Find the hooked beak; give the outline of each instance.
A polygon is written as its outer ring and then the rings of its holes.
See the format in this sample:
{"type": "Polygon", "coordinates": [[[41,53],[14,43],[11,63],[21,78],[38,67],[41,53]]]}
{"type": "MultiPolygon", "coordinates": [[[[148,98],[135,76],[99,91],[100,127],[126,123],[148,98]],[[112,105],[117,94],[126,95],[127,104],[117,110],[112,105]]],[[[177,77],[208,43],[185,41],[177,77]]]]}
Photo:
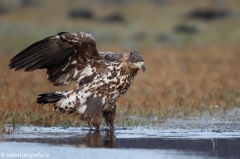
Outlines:
{"type": "Polygon", "coordinates": [[[144,72],[146,68],[145,63],[143,62],[137,62],[133,64],[140,69],[144,70],[142,71],[144,72]]]}

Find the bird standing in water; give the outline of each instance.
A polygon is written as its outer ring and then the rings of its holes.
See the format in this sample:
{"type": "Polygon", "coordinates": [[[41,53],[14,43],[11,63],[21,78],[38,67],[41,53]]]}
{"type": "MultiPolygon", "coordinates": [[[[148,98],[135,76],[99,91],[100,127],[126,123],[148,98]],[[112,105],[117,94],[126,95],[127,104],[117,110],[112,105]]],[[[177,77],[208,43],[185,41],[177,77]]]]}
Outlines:
{"type": "Polygon", "coordinates": [[[81,32],[62,32],[54,36],[50,36],[31,45],[11,59],[9,66],[11,69],[28,71],[33,71],[37,69],[47,69],[48,80],[56,86],[62,86],[76,80],[77,82],[73,90],[52,92],[40,94],[37,99],[37,103],[42,104],[52,103],[54,108],[63,113],[73,113],[79,115],[81,119],[85,120],[91,128],[92,124],[96,129],[100,128],[102,116],[103,116],[108,126],[112,129],[114,129],[114,121],[116,113],[116,102],[119,97],[127,91],[139,69],[145,70],[146,69],[144,61],[140,53],[136,51],[132,51],[123,53],[103,52],[99,52],[97,51],[95,39],[89,34],[81,32]]]}

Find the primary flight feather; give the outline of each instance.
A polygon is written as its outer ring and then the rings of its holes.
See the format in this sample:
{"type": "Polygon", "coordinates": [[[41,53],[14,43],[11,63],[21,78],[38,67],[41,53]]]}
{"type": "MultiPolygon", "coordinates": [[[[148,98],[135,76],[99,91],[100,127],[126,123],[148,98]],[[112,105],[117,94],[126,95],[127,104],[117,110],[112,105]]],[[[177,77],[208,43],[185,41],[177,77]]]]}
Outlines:
{"type": "Polygon", "coordinates": [[[54,108],[61,112],[74,113],[78,115],[89,124],[90,128],[92,125],[98,129],[99,129],[101,122],[101,117],[103,116],[108,126],[112,129],[114,128],[114,122],[116,111],[116,101],[118,97],[125,93],[131,84],[134,77],[140,68],[145,72],[145,66],[144,61],[140,53],[136,51],[125,52],[124,54],[109,52],[99,52],[97,51],[95,39],[89,34],[81,32],[62,32],[54,36],[50,36],[31,45],[11,59],[9,66],[11,69],[28,71],[33,71],[37,69],[47,69],[48,80],[56,86],[66,85],[72,81],[78,81],[73,90],[55,92],[40,94],[36,102],[40,104],[52,103],[54,108]]]}

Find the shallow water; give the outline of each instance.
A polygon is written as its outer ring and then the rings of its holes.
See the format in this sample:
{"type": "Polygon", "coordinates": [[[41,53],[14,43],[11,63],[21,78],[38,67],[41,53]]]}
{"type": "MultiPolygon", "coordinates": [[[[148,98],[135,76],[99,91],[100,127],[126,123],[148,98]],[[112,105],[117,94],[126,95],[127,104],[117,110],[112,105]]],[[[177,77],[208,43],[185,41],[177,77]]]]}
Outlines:
{"type": "Polygon", "coordinates": [[[0,152],[1,158],[10,158],[20,154],[20,158],[41,158],[45,157],[50,158],[82,158],[86,159],[91,158],[103,158],[107,159],[114,158],[135,158],[139,159],[156,158],[160,158],[169,159],[173,158],[184,159],[192,158],[196,159],[205,158],[213,158],[240,159],[240,130],[228,130],[220,131],[205,129],[164,129],[139,127],[129,128],[118,128],[114,131],[103,130],[99,131],[91,131],[85,128],[74,128],[52,127],[48,128],[40,127],[27,127],[23,126],[12,134],[2,136],[0,142],[0,152]]]}

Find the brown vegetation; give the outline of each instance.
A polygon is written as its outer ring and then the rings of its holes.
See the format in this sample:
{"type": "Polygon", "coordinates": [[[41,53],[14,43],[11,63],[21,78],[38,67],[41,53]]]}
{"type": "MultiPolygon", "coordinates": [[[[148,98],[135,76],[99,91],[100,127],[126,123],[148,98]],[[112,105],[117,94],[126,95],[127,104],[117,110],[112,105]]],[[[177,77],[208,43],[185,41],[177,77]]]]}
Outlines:
{"type": "MultiPolygon", "coordinates": [[[[178,117],[197,116],[206,111],[214,113],[216,104],[219,110],[227,110],[227,109],[240,106],[240,92],[239,75],[240,69],[239,67],[240,51],[239,47],[223,48],[220,46],[207,46],[203,48],[193,48],[188,50],[174,49],[167,48],[160,50],[145,51],[144,56],[147,66],[147,70],[143,73],[139,71],[128,92],[119,99],[117,107],[117,115],[118,113],[117,123],[121,125],[135,124],[131,122],[141,122],[132,120],[128,117],[142,117],[151,121],[153,117],[159,118],[154,122],[159,122],[163,119],[169,117],[178,117]],[[121,120],[126,118],[130,120],[121,120]]],[[[65,115],[60,115],[52,110],[51,105],[41,106],[36,104],[35,100],[38,94],[45,92],[49,92],[57,90],[65,90],[71,89],[74,85],[63,87],[53,87],[46,79],[45,70],[30,73],[20,72],[15,72],[7,67],[9,58],[1,57],[0,63],[2,71],[0,75],[1,82],[1,86],[0,90],[1,94],[0,112],[1,124],[28,124],[49,126],[58,125],[80,125],[84,124],[78,118],[65,115]]]]}
{"type": "MultiPolygon", "coordinates": [[[[93,33],[96,38],[99,50],[114,51],[118,52],[136,48],[143,54],[147,68],[144,73],[139,72],[128,91],[117,102],[117,117],[116,124],[121,125],[134,125],[148,122],[160,123],[164,118],[175,117],[201,116],[205,112],[212,114],[219,110],[223,112],[234,107],[240,107],[240,73],[239,20],[234,19],[238,15],[228,18],[211,22],[205,22],[184,18],[186,14],[198,6],[203,7],[209,5],[209,1],[205,0],[200,2],[187,0],[182,3],[176,1],[162,6],[143,1],[134,5],[120,4],[125,6],[123,8],[113,4],[101,5],[94,5],[82,2],[81,6],[92,9],[97,18],[91,21],[83,19],[77,20],[68,19],[68,13],[79,2],[72,0],[71,3],[60,2],[57,7],[53,1],[44,1],[37,5],[22,8],[18,8],[16,4],[9,8],[9,13],[1,14],[0,41],[0,69],[0,131],[7,131],[3,128],[5,124],[17,125],[22,124],[51,126],[56,125],[72,125],[77,126],[86,124],[76,117],[59,114],[53,111],[50,105],[40,106],[35,103],[37,94],[59,90],[68,90],[73,88],[74,83],[64,87],[53,87],[46,79],[45,69],[29,73],[21,71],[16,72],[8,69],[8,61],[17,53],[32,43],[45,37],[61,31],[81,31],[93,33]],[[96,20],[105,16],[117,12],[128,20],[123,24],[116,23],[112,24],[96,20]],[[184,23],[197,27],[198,32],[193,35],[174,32],[175,25],[184,23]],[[147,12],[140,10],[144,7],[147,12]]],[[[227,5],[233,13],[240,4],[235,1],[229,1],[227,5]]]]}

